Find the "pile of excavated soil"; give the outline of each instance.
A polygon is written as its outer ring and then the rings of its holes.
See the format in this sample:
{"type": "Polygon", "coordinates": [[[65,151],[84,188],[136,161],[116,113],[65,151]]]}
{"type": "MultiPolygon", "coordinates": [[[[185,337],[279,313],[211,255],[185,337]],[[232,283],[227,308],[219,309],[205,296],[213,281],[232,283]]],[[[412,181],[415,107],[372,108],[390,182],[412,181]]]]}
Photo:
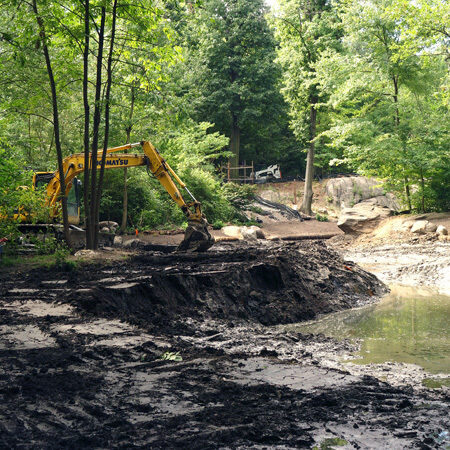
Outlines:
{"type": "Polygon", "coordinates": [[[67,285],[73,287],[61,296],[62,300],[83,311],[106,317],[116,316],[142,326],[171,327],[174,322],[190,317],[197,319],[220,319],[232,322],[243,321],[255,321],[265,325],[297,322],[311,319],[321,314],[349,308],[369,302],[376,296],[386,292],[386,288],[377,278],[350,262],[346,262],[336,253],[320,242],[309,242],[252,246],[241,244],[224,244],[202,254],[177,253],[165,254],[152,254],[142,253],[126,262],[113,264],[105,270],[99,267],[95,272],[90,268],[71,273],[67,285]]]}

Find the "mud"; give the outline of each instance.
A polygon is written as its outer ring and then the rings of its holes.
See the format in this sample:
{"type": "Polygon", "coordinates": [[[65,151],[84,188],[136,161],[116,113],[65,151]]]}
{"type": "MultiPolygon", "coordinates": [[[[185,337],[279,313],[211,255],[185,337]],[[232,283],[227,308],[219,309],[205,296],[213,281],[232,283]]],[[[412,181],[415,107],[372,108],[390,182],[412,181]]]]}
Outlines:
{"type": "Polygon", "coordinates": [[[405,243],[348,249],[344,253],[346,258],[350,259],[375,274],[387,284],[391,283],[430,288],[444,295],[450,295],[450,242],[428,241],[416,243],[405,243]]]}
{"type": "Polygon", "coordinates": [[[444,443],[448,422],[448,397],[445,391],[414,392],[410,387],[396,387],[369,376],[348,374],[345,370],[326,367],[318,355],[325,349],[336,354],[349,351],[354,344],[277,329],[266,325],[294,322],[311,318],[320,313],[352,307],[375,299],[386,289],[376,278],[344,260],[318,242],[270,245],[264,248],[222,246],[203,255],[142,254],[127,262],[113,261],[107,265],[90,265],[68,273],[42,270],[1,278],[0,319],[0,448],[26,448],[310,448],[332,438],[345,439],[348,448],[437,448],[444,443]],[[161,360],[166,351],[180,352],[183,361],[161,360]]]}

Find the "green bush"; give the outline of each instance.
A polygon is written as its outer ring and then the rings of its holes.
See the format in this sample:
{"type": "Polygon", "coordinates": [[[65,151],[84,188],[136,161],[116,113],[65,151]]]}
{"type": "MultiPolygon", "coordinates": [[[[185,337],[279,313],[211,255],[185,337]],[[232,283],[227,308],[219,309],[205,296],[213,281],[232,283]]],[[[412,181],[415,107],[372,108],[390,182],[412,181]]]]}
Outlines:
{"type": "Polygon", "coordinates": [[[318,213],[316,215],[316,220],[320,222],[328,222],[329,220],[327,215],[322,215],[318,213]]]}
{"type": "MultiPolygon", "coordinates": [[[[225,150],[228,139],[217,133],[206,133],[211,124],[192,124],[178,130],[170,137],[165,136],[159,147],[160,152],[202,205],[202,210],[210,223],[237,221],[243,221],[247,219],[238,211],[250,203],[254,195],[255,188],[249,185],[223,184],[215,173],[215,169],[211,161],[217,157],[229,156],[229,152],[225,150]]],[[[186,217],[153,175],[149,176],[144,168],[133,168],[128,170],[127,190],[128,194],[128,223],[133,228],[143,229],[178,226],[186,222],[186,217]]],[[[100,220],[111,220],[122,223],[123,170],[111,170],[106,173],[100,212],[100,220]]],[[[191,199],[186,190],[179,189],[187,204],[191,199]]]]}

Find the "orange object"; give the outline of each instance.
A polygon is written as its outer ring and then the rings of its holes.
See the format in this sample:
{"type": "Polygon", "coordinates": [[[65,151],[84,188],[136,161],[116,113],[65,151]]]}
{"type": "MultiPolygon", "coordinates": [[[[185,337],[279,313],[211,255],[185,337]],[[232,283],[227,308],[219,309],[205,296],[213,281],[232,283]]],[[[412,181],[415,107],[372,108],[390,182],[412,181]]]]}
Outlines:
{"type": "Polygon", "coordinates": [[[135,230],[135,235],[138,236],[138,232],[139,234],[137,227],[135,230]]]}

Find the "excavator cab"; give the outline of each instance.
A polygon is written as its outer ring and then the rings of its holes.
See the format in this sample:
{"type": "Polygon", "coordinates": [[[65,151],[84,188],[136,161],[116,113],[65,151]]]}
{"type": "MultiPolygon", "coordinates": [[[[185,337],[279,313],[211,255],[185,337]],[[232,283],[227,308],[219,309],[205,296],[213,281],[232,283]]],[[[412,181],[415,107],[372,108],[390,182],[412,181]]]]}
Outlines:
{"type": "MultiPolygon", "coordinates": [[[[71,185],[67,197],[67,203],[69,224],[74,225],[79,225],[80,221],[81,195],[81,186],[82,182],[75,176],[71,183],[71,185]]],[[[33,177],[33,185],[35,188],[39,188],[43,187],[47,188],[48,184],[52,181],[55,175],[55,172],[36,172],[33,177]]]]}

